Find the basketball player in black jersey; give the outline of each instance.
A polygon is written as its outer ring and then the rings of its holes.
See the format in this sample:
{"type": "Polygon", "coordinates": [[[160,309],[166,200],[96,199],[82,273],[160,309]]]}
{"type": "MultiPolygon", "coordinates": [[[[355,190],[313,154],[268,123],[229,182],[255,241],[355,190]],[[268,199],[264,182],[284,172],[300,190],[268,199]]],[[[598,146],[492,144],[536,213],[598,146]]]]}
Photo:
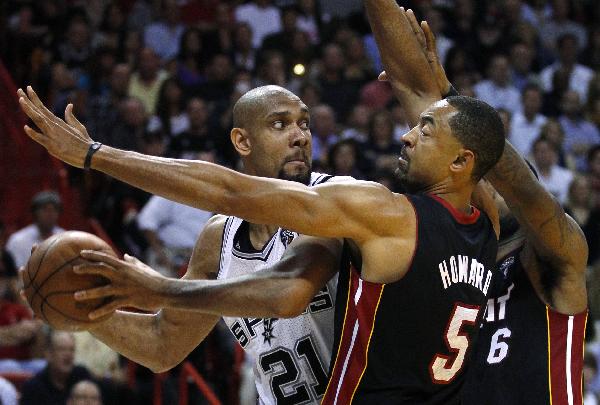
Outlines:
{"type": "MultiPolygon", "coordinates": [[[[581,230],[573,219],[567,215],[552,195],[541,186],[528,166],[507,141],[501,160],[486,176],[498,192],[495,197],[501,214],[502,238],[498,255],[498,265],[501,273],[500,282],[489,300],[479,340],[475,346],[473,361],[463,395],[463,403],[468,405],[562,404],[582,404],[582,370],[584,337],[587,312],[585,273],[587,258],[587,245],[581,230]]],[[[418,103],[419,94],[409,88],[415,84],[402,79],[407,71],[420,70],[421,76],[413,74],[411,78],[438,83],[440,92],[447,92],[451,87],[437,59],[435,41],[426,24],[418,25],[413,13],[409,11],[406,19],[397,18],[397,24],[411,23],[414,35],[422,45],[430,66],[408,66],[404,61],[386,64],[387,76],[406,105],[418,103]]],[[[384,58],[405,53],[407,47],[389,32],[380,31],[378,42],[384,58]]],[[[367,0],[369,13],[389,20],[389,10],[398,8],[393,0],[367,0]]],[[[423,96],[427,102],[438,93],[433,92],[423,96]]]]}
{"type": "MultiPolygon", "coordinates": [[[[340,301],[344,314],[338,333],[339,348],[323,403],[400,403],[446,404],[457,403],[464,380],[467,353],[478,331],[492,279],[497,246],[496,235],[488,217],[470,204],[474,186],[498,160],[504,147],[503,127],[497,114],[488,104],[466,97],[454,97],[429,105],[421,114],[419,124],[404,136],[405,146],[399,161],[399,174],[407,188],[418,194],[394,194],[381,185],[368,182],[328,183],[310,188],[298,183],[248,176],[206,162],[175,160],[142,155],[95,144],[73,115],[71,105],[66,110],[66,122],[51,114],[28,87],[28,93],[19,90],[21,106],[42,132],[26,127],[27,134],[48,149],[51,154],[76,167],[90,167],[153,193],[202,209],[237,216],[259,224],[270,223],[308,235],[347,239],[352,252],[354,265],[346,275],[345,293],[340,301]],[[490,134],[484,141],[478,134],[482,132],[490,134]]],[[[156,298],[160,307],[191,309],[227,305],[227,293],[210,295],[211,283],[162,279],[156,275],[156,298]]],[[[299,122],[277,116],[270,130],[274,134],[299,122]]],[[[126,303],[117,297],[105,308],[110,311],[126,303]]],[[[145,296],[136,298],[135,306],[145,307],[145,296]]],[[[104,266],[99,266],[98,273],[109,272],[104,266]]]]}

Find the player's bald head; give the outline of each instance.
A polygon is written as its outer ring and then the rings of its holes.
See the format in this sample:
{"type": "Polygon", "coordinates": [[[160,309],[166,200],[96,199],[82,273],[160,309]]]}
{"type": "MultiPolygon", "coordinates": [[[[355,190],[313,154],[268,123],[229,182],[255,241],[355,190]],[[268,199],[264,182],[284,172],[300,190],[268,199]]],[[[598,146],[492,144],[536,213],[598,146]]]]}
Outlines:
{"type": "Polygon", "coordinates": [[[300,101],[299,97],[290,91],[282,87],[274,85],[268,85],[255,88],[247,92],[241,96],[234,106],[233,111],[233,124],[235,128],[239,128],[251,130],[256,123],[257,119],[266,115],[275,108],[282,98],[286,98],[291,100],[300,101]]]}

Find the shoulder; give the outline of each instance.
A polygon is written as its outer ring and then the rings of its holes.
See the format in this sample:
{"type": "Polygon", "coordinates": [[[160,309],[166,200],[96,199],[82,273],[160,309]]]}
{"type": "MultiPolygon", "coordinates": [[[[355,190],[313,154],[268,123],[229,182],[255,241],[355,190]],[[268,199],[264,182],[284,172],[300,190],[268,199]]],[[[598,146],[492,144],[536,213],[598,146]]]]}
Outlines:
{"type": "Polygon", "coordinates": [[[198,238],[191,257],[186,275],[183,277],[190,279],[214,279],[218,273],[218,269],[221,255],[221,250],[224,230],[228,217],[223,215],[215,215],[209,219],[198,238]]]}

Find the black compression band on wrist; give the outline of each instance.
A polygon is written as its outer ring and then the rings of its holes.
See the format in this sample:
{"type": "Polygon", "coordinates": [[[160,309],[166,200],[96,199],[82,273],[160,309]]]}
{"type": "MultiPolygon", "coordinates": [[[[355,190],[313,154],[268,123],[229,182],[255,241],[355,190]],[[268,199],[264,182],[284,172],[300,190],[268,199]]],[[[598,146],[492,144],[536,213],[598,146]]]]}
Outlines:
{"type": "Polygon", "coordinates": [[[443,96],[444,99],[453,96],[458,96],[460,95],[456,89],[451,85],[447,93],[444,95],[443,96]]]}
{"type": "Polygon", "coordinates": [[[91,162],[93,154],[97,152],[103,144],[99,142],[95,142],[90,145],[84,161],[84,170],[89,170],[91,166],[91,162]]]}

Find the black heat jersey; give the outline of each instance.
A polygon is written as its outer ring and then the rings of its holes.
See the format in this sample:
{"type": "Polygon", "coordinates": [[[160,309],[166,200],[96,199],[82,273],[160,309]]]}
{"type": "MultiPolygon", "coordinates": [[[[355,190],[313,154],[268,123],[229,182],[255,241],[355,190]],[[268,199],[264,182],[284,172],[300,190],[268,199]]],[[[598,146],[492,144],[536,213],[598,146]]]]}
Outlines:
{"type": "Polygon", "coordinates": [[[499,276],[501,289],[489,299],[478,341],[475,348],[463,394],[463,404],[468,405],[536,405],[541,404],[568,405],[582,405],[582,367],[587,311],[576,315],[566,315],[555,312],[539,299],[521,263],[520,248],[499,261],[499,276]]]}
{"type": "Polygon", "coordinates": [[[486,295],[491,283],[497,250],[496,237],[488,217],[474,208],[471,215],[461,214],[439,197],[424,195],[406,195],[414,207],[417,217],[417,245],[411,266],[405,276],[397,282],[386,284],[371,283],[361,279],[360,271],[351,266],[339,275],[337,305],[345,306],[343,316],[336,318],[336,339],[338,343],[328,387],[322,403],[326,405],[341,404],[457,404],[464,377],[464,372],[486,303],[486,295]]]}

